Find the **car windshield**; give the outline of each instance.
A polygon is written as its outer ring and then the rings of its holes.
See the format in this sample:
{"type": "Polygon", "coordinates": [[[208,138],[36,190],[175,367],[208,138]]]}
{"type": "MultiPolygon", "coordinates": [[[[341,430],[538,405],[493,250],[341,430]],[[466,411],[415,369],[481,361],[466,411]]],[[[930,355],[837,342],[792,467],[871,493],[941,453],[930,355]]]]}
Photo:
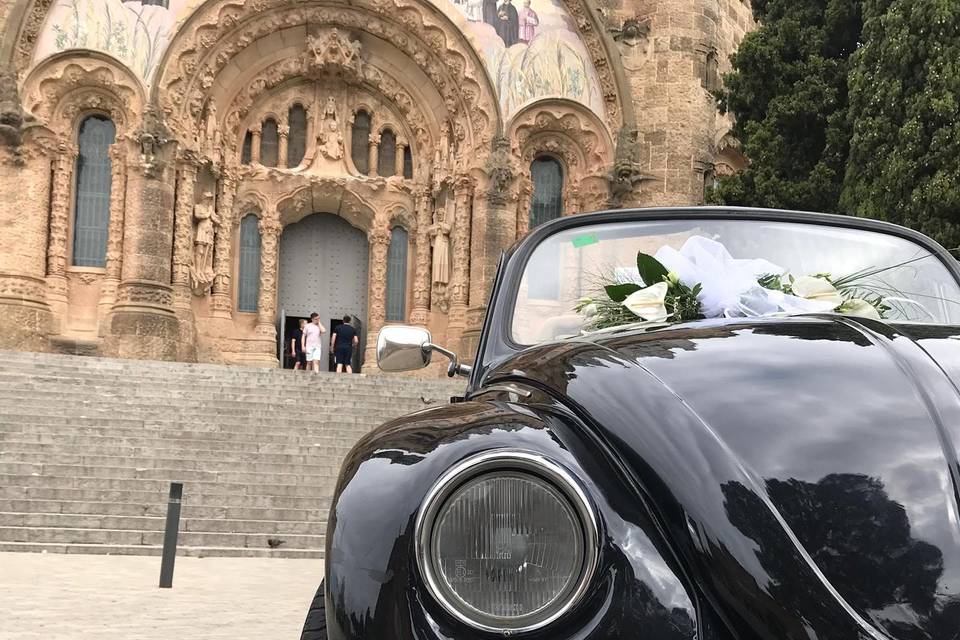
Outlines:
{"type": "MultiPolygon", "coordinates": [[[[646,310],[658,307],[671,278],[691,290],[700,284],[694,317],[745,317],[833,311],[823,300],[836,300],[836,311],[905,322],[960,324],[960,287],[940,259],[909,240],[879,232],[803,223],[728,219],[677,219],[673,220],[603,223],[569,229],[545,238],[531,253],[518,288],[512,323],[513,340],[520,344],[532,344],[626,324],[677,321],[677,313],[667,317],[646,310]],[[655,283],[644,282],[638,267],[638,252],[651,256],[669,272],[666,283],[622,301],[622,295],[642,290],[655,283]],[[610,285],[626,285],[619,292],[610,285]]],[[[667,312],[674,310],[671,299],[666,301],[667,312]]]]}

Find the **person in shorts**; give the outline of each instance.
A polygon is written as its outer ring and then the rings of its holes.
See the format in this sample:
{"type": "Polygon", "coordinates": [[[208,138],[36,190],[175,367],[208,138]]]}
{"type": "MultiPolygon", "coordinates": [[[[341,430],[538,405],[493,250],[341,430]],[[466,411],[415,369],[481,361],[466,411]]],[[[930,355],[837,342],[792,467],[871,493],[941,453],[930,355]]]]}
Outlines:
{"type": "Polygon", "coordinates": [[[290,352],[294,359],[294,370],[307,369],[306,355],[303,349],[303,338],[304,330],[308,322],[304,317],[299,320],[299,328],[292,333],[290,345],[290,352]]]}
{"type": "Polygon", "coordinates": [[[351,364],[353,351],[359,341],[356,330],[349,324],[351,319],[351,315],[345,315],[343,319],[343,324],[338,325],[334,330],[331,337],[331,350],[333,350],[336,367],[336,371],[339,373],[345,369],[347,373],[352,373],[352,368],[351,364]]]}
{"type": "Polygon", "coordinates": [[[322,356],[322,346],[321,337],[326,331],[320,321],[319,313],[312,313],[310,317],[310,323],[305,327],[302,340],[303,344],[303,349],[308,369],[317,374],[320,370],[320,364],[322,356]]]}

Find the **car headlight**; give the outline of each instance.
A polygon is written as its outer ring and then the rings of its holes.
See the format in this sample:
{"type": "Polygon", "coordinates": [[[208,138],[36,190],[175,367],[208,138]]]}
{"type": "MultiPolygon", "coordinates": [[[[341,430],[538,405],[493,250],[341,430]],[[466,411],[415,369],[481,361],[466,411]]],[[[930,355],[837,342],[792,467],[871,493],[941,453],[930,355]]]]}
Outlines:
{"type": "Polygon", "coordinates": [[[536,454],[501,449],[468,458],[447,472],[435,485],[422,506],[417,518],[418,564],[432,595],[450,614],[473,627],[489,631],[529,631],[550,624],[575,605],[587,589],[597,562],[598,533],[595,515],[578,482],[562,467],[536,454]]]}

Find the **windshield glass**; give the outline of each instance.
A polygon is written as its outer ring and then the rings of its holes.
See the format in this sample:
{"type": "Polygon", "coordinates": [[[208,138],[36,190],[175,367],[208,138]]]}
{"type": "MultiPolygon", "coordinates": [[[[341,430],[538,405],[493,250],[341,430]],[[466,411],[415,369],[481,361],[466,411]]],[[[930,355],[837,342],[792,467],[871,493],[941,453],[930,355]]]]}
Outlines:
{"type": "Polygon", "coordinates": [[[516,300],[512,325],[513,340],[521,344],[531,344],[634,323],[657,324],[700,318],[774,316],[833,311],[906,322],[960,324],[960,287],[939,259],[914,242],[877,232],[800,223],[747,220],[682,220],[594,224],[560,232],[545,239],[533,252],[525,267],[516,300]],[[640,268],[651,282],[644,282],[640,268]]]}

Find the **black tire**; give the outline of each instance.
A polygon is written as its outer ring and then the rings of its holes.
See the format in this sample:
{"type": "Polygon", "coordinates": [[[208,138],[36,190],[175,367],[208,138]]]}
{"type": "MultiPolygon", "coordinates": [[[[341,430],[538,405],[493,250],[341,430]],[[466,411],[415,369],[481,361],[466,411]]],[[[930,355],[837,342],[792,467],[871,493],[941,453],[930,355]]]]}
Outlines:
{"type": "Polygon", "coordinates": [[[325,610],[325,604],[324,585],[322,581],[314,597],[306,617],[300,640],[328,640],[325,610]]]}

